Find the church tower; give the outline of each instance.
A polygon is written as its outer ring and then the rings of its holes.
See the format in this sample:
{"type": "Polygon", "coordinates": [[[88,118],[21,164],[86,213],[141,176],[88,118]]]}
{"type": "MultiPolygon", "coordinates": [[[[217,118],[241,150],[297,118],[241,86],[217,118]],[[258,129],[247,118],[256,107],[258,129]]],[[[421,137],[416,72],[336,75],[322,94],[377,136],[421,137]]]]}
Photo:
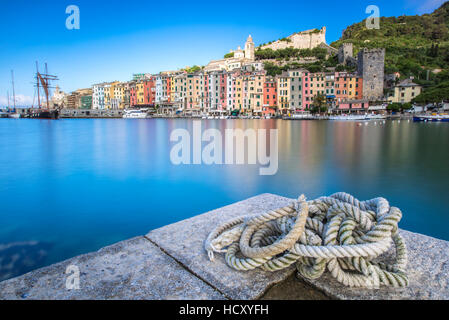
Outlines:
{"type": "Polygon", "coordinates": [[[251,35],[250,35],[247,40],[245,46],[245,58],[249,60],[254,61],[255,59],[255,46],[252,38],[251,35]]]}

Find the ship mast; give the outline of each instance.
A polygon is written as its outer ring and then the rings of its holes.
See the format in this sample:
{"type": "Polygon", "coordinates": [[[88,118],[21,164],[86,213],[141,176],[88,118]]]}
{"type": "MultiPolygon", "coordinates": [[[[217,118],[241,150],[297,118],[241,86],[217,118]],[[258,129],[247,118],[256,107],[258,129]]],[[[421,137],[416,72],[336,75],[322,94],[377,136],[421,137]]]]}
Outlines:
{"type": "Polygon", "coordinates": [[[54,81],[59,80],[56,76],[48,74],[48,68],[46,62],[45,65],[45,74],[43,74],[39,73],[38,61],[37,63],[36,61],[36,71],[37,69],[36,78],[37,82],[38,102],[39,108],[41,108],[40,101],[40,87],[41,85],[44,90],[46,101],[47,109],[50,109],[49,100],[49,89],[54,87],[50,87],[50,81],[54,81]]]}
{"type": "Polygon", "coordinates": [[[40,102],[40,90],[39,79],[38,75],[39,75],[38,63],[36,60],[36,67],[37,75],[36,73],[37,86],[38,102],[38,109],[42,108],[41,107],[40,102]]]}
{"type": "MultiPolygon", "coordinates": [[[[46,102],[47,106],[48,111],[49,109],[49,97],[48,97],[49,95],[47,90],[46,102]]],[[[46,62],[45,65],[45,75],[48,75],[48,67],[46,62]]],[[[48,89],[49,82],[48,78],[45,78],[46,86],[48,89]]]]}
{"type": "Polygon", "coordinates": [[[16,104],[15,93],[14,78],[14,74],[12,69],[11,72],[12,81],[13,95],[13,100],[14,112],[16,109],[16,104]]]}

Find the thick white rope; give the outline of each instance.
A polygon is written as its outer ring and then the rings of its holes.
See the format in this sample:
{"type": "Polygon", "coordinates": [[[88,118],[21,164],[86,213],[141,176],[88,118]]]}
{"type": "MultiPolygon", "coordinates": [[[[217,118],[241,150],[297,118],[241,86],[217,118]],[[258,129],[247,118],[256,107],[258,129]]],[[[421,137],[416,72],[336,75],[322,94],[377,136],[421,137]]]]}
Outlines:
{"type": "Polygon", "coordinates": [[[337,193],[331,196],[308,201],[302,195],[298,200],[287,207],[254,216],[247,216],[234,219],[213,230],[205,242],[205,248],[211,261],[213,261],[215,252],[226,253],[225,260],[230,267],[240,271],[248,271],[258,268],[272,272],[284,269],[296,263],[296,267],[300,276],[313,280],[321,277],[327,269],[336,280],[349,287],[378,288],[382,285],[397,287],[408,287],[408,278],[405,271],[407,260],[407,251],[404,241],[398,232],[398,224],[403,215],[398,208],[391,207],[386,199],[378,198],[366,201],[360,201],[346,193],[337,193]],[[392,245],[396,246],[396,255],[393,262],[379,262],[379,256],[389,250],[392,245]]]}

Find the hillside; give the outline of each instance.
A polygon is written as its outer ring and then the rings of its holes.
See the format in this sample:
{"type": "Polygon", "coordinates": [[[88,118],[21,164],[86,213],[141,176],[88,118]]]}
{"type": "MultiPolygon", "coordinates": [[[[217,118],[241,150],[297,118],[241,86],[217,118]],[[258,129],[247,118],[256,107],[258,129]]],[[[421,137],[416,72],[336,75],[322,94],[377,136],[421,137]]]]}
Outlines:
{"type": "Polygon", "coordinates": [[[338,48],[342,43],[349,42],[354,43],[355,54],[363,47],[371,48],[382,47],[386,48],[386,72],[389,73],[399,71],[405,78],[412,75],[421,80],[426,79],[428,70],[432,71],[436,69],[448,69],[449,65],[449,1],[444,3],[441,7],[432,13],[419,16],[381,17],[380,24],[380,29],[367,30],[365,21],[349,26],[343,33],[341,39],[331,44],[334,48],[338,48]]]}

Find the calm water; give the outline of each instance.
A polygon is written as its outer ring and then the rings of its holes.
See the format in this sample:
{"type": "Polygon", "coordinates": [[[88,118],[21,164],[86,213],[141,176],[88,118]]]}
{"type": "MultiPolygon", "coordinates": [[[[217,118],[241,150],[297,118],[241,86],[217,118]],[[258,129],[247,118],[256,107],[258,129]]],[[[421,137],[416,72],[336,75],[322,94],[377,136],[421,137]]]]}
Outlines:
{"type": "Polygon", "coordinates": [[[403,210],[402,228],[449,240],[449,124],[400,122],[388,122],[382,126],[372,124],[360,127],[350,122],[258,120],[203,121],[203,128],[277,128],[279,132],[279,170],[276,176],[259,176],[259,166],[173,166],[168,158],[173,145],[169,140],[172,130],[178,128],[192,129],[192,120],[63,120],[57,121],[0,119],[0,280],[83,253],[94,251],[104,246],[132,237],[145,234],[150,230],[259,194],[269,192],[294,198],[303,192],[310,199],[340,191],[347,191],[362,200],[382,196],[403,210]]]}

